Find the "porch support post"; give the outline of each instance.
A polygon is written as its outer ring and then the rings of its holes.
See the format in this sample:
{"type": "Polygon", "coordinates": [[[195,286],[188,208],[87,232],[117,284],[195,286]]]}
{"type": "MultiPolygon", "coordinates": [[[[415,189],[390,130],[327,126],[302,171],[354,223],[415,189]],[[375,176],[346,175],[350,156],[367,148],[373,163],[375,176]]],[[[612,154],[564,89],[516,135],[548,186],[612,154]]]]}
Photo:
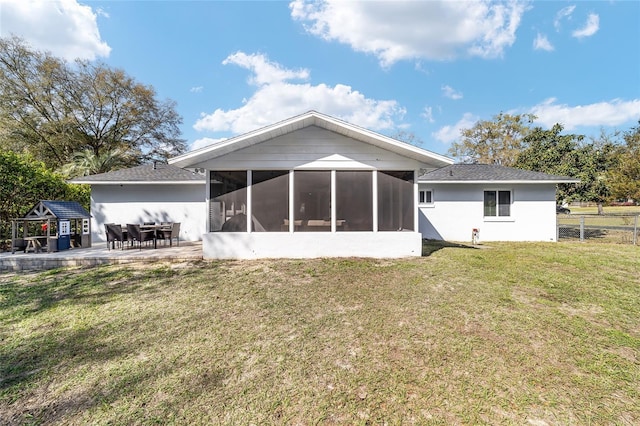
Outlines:
{"type": "Polygon", "coordinates": [[[337,228],[336,224],[337,218],[336,213],[337,215],[336,202],[336,170],[331,170],[331,228],[331,233],[335,233],[337,228]]]}
{"type": "Polygon", "coordinates": [[[11,223],[11,244],[12,254],[15,253],[15,241],[17,237],[17,222],[14,220],[12,220],[11,223]]]}
{"type": "Polygon", "coordinates": [[[378,232],[378,171],[373,169],[372,174],[372,205],[373,213],[372,211],[373,223],[373,232],[378,232]]]}
{"type": "MultiPolygon", "coordinates": [[[[49,254],[52,250],[51,249],[51,223],[49,218],[48,217],[46,224],[47,222],[47,230],[46,234],[47,240],[47,251],[49,254]]],[[[57,225],[58,230],[57,228],[58,235],[60,235],[60,231],[59,226],[60,228],[60,223],[58,220],[57,225]]]]}
{"type": "Polygon", "coordinates": [[[211,177],[209,169],[205,169],[205,173],[206,175],[205,180],[206,184],[205,185],[205,208],[206,212],[205,213],[205,227],[204,233],[210,232],[211,228],[211,204],[210,200],[211,186],[211,177]]]}
{"type": "Polygon", "coordinates": [[[419,232],[419,213],[418,209],[419,199],[419,188],[418,181],[419,171],[414,169],[413,176],[413,185],[414,189],[413,194],[414,192],[413,203],[413,215],[414,221],[413,228],[414,232],[419,232]]]}
{"type": "Polygon", "coordinates": [[[252,170],[247,170],[247,216],[246,220],[247,232],[250,233],[253,231],[252,228],[252,170]]]}
{"type": "Polygon", "coordinates": [[[294,170],[290,170],[289,173],[289,232],[293,233],[295,228],[294,224],[295,215],[294,196],[295,198],[294,174],[294,170]]]}

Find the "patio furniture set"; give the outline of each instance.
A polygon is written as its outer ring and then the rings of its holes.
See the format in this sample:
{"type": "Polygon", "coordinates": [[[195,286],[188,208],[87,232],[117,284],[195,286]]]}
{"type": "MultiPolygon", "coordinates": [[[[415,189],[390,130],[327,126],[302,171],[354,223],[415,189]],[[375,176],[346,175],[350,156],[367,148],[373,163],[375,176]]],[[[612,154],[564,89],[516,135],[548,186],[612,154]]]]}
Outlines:
{"type": "Polygon", "coordinates": [[[180,222],[162,222],[158,224],[154,222],[146,222],[142,224],[129,224],[123,225],[112,223],[105,224],[105,230],[107,238],[107,245],[108,249],[115,249],[117,243],[120,248],[124,249],[126,242],[128,247],[134,247],[138,245],[139,249],[142,250],[142,242],[147,244],[153,243],[153,249],[157,248],[157,244],[158,240],[163,240],[165,246],[168,239],[171,248],[174,238],[179,246],[180,222]]]}

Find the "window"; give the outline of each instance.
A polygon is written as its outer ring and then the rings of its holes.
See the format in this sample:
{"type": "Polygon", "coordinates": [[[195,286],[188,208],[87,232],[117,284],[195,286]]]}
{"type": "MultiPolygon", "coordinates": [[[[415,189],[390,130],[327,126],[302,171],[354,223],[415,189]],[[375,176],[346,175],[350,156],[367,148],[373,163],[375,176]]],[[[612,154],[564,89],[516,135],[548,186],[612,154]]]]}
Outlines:
{"type": "Polygon", "coordinates": [[[373,231],[373,204],[372,171],[336,171],[336,231],[373,231]]]}
{"type": "Polygon", "coordinates": [[[484,217],[506,217],[510,216],[511,198],[511,191],[505,190],[488,190],[484,192],[484,217]]]}
{"type": "Polygon", "coordinates": [[[213,172],[212,170],[210,177],[211,181],[210,192],[210,231],[246,231],[247,174],[247,171],[231,171],[213,172]]]}
{"type": "MultiPolygon", "coordinates": [[[[414,181],[414,171],[328,170],[317,171],[309,170],[232,170],[232,171],[210,171],[209,202],[209,232],[327,232],[358,231],[362,232],[385,231],[414,231],[415,226],[416,188],[414,181]]],[[[421,205],[433,205],[433,191],[427,188],[420,188],[419,201],[421,205]]]]}
{"type": "Polygon", "coordinates": [[[414,175],[413,171],[378,171],[378,231],[414,231],[414,190],[413,181],[414,175]]]}
{"type": "Polygon", "coordinates": [[[295,226],[301,226],[300,230],[310,232],[322,231],[327,232],[331,231],[331,171],[294,171],[294,221],[295,226]]]}
{"type": "Polygon", "coordinates": [[[289,216],[289,171],[252,171],[252,216],[255,223],[254,231],[281,232],[289,230],[288,222],[289,216]]]}
{"type": "Polygon", "coordinates": [[[420,189],[419,192],[419,204],[426,205],[433,205],[433,191],[430,189],[420,189]]]}

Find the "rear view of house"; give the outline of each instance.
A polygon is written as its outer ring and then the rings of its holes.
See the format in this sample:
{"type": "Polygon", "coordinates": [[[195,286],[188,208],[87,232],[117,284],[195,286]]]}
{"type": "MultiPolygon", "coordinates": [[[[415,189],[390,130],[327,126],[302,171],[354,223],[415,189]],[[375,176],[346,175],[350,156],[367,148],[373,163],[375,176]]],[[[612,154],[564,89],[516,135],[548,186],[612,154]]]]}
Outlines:
{"type": "Polygon", "coordinates": [[[297,258],[335,256],[389,257],[420,256],[423,238],[470,241],[473,230],[479,231],[481,240],[555,241],[555,192],[557,183],[576,182],[569,178],[489,165],[454,165],[451,159],[317,112],[313,111],[170,159],[169,164],[147,165],[73,180],[92,185],[92,228],[96,239],[104,241],[103,224],[110,222],[129,223],[149,220],[182,222],[181,240],[202,240],[204,258],[261,258],[276,257],[297,258]]]}

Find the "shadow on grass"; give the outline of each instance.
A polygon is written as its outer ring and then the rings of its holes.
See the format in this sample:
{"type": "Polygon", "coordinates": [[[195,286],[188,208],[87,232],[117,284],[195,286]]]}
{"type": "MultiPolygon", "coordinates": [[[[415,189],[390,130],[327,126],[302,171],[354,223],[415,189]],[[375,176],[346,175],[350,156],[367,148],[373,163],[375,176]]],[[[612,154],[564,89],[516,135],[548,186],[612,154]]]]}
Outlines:
{"type": "Polygon", "coordinates": [[[470,245],[450,242],[442,240],[436,240],[424,239],[422,245],[422,256],[427,257],[435,252],[444,248],[455,248],[476,249],[477,247],[470,245]]]}
{"type": "MultiPolygon", "coordinates": [[[[131,316],[116,325],[102,316],[90,317],[94,308],[121,298],[130,299],[148,298],[161,291],[161,287],[173,285],[174,271],[164,268],[147,269],[141,272],[129,267],[100,267],[80,270],[55,270],[0,280],[0,404],[0,424],[18,424],[33,422],[56,423],[70,413],[113,401],[153,381],[157,374],[171,374],[176,365],[147,365],[141,363],[145,368],[124,370],[104,383],[92,384],[86,389],[62,400],[40,395],[38,390],[47,387],[54,371],[57,375],[75,374],[79,371],[90,370],[116,360],[127,360],[133,355],[146,351],[146,341],[136,338],[135,331],[148,327],[147,318],[131,316]],[[126,341],[114,340],[108,330],[114,326],[131,332],[131,338],[126,341]],[[21,337],[16,337],[15,330],[19,330],[21,337]],[[58,308],[61,312],[49,313],[58,308]]],[[[218,386],[224,376],[224,371],[214,371],[197,387],[218,386]]]]}

